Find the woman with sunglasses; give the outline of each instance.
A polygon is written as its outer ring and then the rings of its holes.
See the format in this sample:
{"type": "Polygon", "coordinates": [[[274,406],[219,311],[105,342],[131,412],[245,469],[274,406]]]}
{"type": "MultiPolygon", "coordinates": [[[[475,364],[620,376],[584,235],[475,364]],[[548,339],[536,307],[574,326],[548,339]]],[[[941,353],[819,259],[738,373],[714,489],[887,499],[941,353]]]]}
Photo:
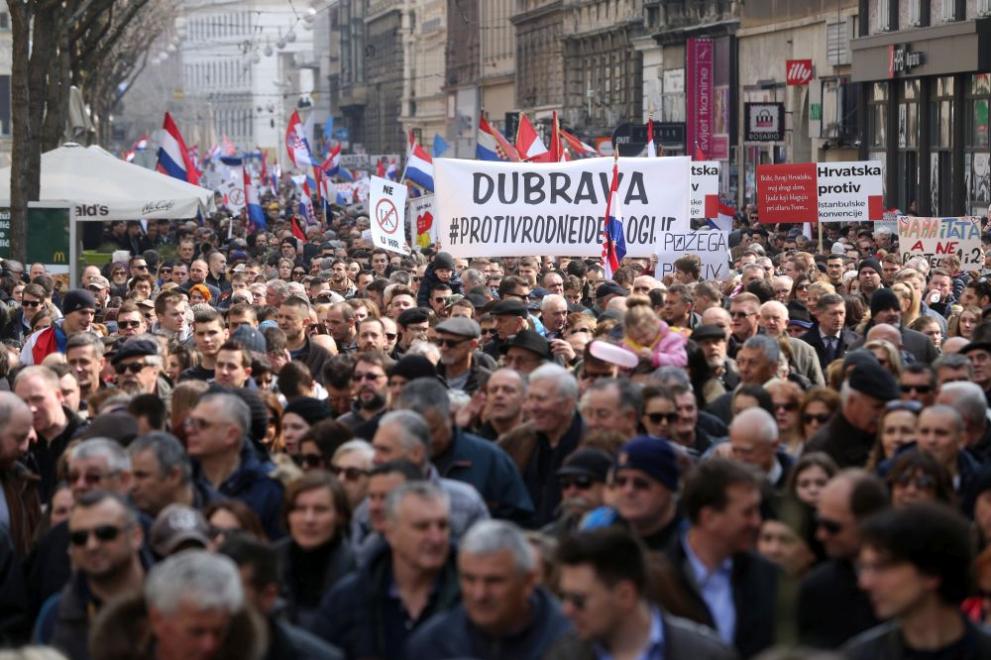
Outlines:
{"type": "Polygon", "coordinates": [[[669,440],[673,437],[674,427],[678,417],[674,393],[667,388],[655,385],[649,385],[643,388],[643,414],[641,418],[641,424],[648,435],[669,440]]]}
{"type": "Polygon", "coordinates": [[[305,471],[320,470],[331,471],[332,459],[337,449],[353,439],[353,434],[347,426],[333,419],[325,419],[311,426],[302,436],[299,442],[299,452],[294,455],[294,459],[299,467],[305,471]]]}
{"type": "Polygon", "coordinates": [[[316,470],[305,474],[287,486],[284,498],[284,523],[289,535],[275,545],[280,556],[281,580],[288,618],[292,623],[310,629],[324,595],[343,577],[356,568],[355,557],[348,539],[351,516],[351,510],[344,487],[337,479],[324,470],[316,470]]]}
{"type": "MultiPolygon", "coordinates": [[[[331,460],[331,471],[342,484],[347,494],[352,509],[358,506],[364,499],[367,493],[369,474],[373,466],[374,450],[368,442],[359,439],[347,441],[336,449],[331,460]]],[[[304,443],[304,457],[307,450],[304,443]]]]}
{"type": "Polygon", "coordinates": [[[763,386],[771,396],[774,416],[778,425],[781,448],[793,457],[799,456],[803,450],[805,438],[801,422],[800,409],[803,396],[802,390],[796,383],[782,379],[773,379],[763,386]]]}
{"type": "Polygon", "coordinates": [[[839,408],[840,402],[837,390],[825,387],[813,387],[806,391],[801,401],[799,409],[799,418],[804,442],[808,441],[819,429],[829,421],[839,408]]]}
{"type": "Polygon", "coordinates": [[[114,262],[111,267],[110,272],[110,295],[125,298],[128,293],[128,266],[126,262],[114,262]]]}
{"type": "Polygon", "coordinates": [[[957,504],[951,474],[929,454],[913,448],[905,451],[896,457],[887,478],[892,504],[896,508],[920,502],[939,502],[951,506],[957,504]]]}

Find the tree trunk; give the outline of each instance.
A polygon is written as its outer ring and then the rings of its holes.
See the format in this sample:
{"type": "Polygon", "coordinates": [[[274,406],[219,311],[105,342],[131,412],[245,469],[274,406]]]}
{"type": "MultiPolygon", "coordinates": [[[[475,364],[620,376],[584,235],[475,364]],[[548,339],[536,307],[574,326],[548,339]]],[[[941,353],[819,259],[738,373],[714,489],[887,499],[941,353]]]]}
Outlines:
{"type": "Polygon", "coordinates": [[[24,260],[25,250],[27,205],[29,197],[26,172],[27,168],[27,154],[31,147],[31,137],[28,75],[30,55],[30,38],[31,10],[29,4],[14,2],[9,5],[12,33],[11,117],[11,131],[12,141],[10,195],[11,213],[10,254],[17,260],[24,260]]]}

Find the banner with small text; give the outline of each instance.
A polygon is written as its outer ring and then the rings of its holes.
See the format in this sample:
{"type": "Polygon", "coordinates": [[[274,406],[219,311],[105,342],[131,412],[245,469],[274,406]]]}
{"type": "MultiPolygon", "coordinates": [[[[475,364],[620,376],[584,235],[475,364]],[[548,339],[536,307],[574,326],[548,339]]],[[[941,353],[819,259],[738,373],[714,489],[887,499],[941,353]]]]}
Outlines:
{"type": "Polygon", "coordinates": [[[369,215],[371,236],[374,246],[402,254],[408,254],[405,229],[407,188],[403,185],[377,176],[372,176],[369,185],[369,215]]]}
{"type": "Polygon", "coordinates": [[[759,219],[761,223],[856,222],[883,219],[883,167],[880,161],[840,162],[757,165],[757,180],[759,219]]]}
{"type": "Polygon", "coordinates": [[[674,262],[681,257],[690,256],[698,256],[701,262],[700,279],[704,281],[722,280],[730,273],[728,239],[729,232],[711,229],[702,229],[698,231],[665,233],[657,248],[657,261],[655,276],[658,280],[674,273],[674,262]]]}
{"type": "Polygon", "coordinates": [[[899,249],[903,261],[916,256],[926,256],[934,266],[938,264],[941,258],[953,254],[961,260],[960,270],[980,272],[984,264],[981,236],[981,218],[971,216],[959,217],[932,217],[898,216],[898,227],[899,249]]]}
{"type": "MultiPolygon", "coordinates": [[[[435,218],[440,248],[458,257],[549,256],[601,257],[604,214],[611,180],[612,158],[593,158],[561,163],[516,163],[449,159],[434,160],[435,193],[435,218]]],[[[664,233],[690,231],[691,172],[688,157],[659,158],[619,158],[619,198],[628,257],[646,258],[654,255],[664,233]]]]}
{"type": "Polygon", "coordinates": [[[691,197],[690,218],[695,219],[702,219],[715,218],[718,214],[720,175],[720,161],[693,161],[691,165],[691,197]]]}

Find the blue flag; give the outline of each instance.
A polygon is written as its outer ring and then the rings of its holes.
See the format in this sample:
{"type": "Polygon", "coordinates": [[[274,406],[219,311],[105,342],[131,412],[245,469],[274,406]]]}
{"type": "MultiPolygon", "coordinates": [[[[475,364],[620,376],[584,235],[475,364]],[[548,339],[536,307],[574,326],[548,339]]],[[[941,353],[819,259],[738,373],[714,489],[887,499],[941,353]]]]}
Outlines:
{"type": "Polygon", "coordinates": [[[329,116],[325,122],[323,130],[323,134],[325,142],[329,144],[333,136],[334,124],[334,120],[333,116],[329,116]]]}
{"type": "Polygon", "coordinates": [[[445,153],[448,148],[448,143],[443,139],[439,133],[435,133],[433,144],[433,157],[441,157],[445,153]]]}

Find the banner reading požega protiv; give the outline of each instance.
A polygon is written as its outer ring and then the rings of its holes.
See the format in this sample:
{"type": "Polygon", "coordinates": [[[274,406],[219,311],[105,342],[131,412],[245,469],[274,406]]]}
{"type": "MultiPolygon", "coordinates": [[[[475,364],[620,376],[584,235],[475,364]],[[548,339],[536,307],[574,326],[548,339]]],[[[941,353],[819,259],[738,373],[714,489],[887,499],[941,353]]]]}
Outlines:
{"type": "MultiPolygon", "coordinates": [[[[434,159],[435,202],[440,248],[458,257],[541,256],[601,256],[604,213],[610,185],[613,160],[607,157],[559,163],[511,163],[450,159],[434,159]]],[[[628,257],[651,258],[664,232],[687,232],[690,228],[690,160],[686,157],[619,159],[619,198],[628,257]]]]}

